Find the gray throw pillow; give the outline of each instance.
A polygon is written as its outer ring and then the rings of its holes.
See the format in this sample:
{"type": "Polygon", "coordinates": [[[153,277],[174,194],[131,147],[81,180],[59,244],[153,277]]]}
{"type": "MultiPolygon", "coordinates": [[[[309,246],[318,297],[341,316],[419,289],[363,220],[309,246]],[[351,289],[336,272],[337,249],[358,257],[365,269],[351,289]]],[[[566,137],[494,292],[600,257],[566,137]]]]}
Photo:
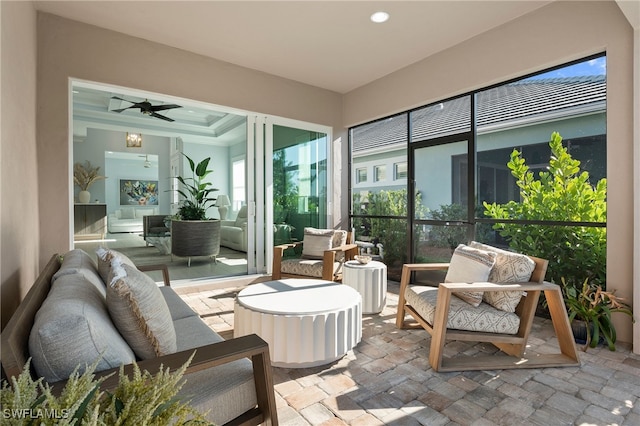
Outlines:
{"type": "Polygon", "coordinates": [[[109,249],[103,247],[99,247],[96,251],[98,268],[98,272],[100,276],[106,285],[109,281],[109,277],[111,270],[111,263],[113,259],[119,259],[121,263],[123,263],[135,267],[135,265],[132,260],[122,253],[115,250],[109,249]]]}
{"type": "MultiPolygon", "coordinates": [[[[455,250],[450,262],[447,274],[445,277],[445,283],[464,283],[487,282],[491,271],[495,263],[496,257],[496,253],[484,251],[460,244],[455,250]]],[[[483,292],[464,291],[454,293],[454,295],[476,307],[482,302],[483,292]]]]}
{"type": "Polygon", "coordinates": [[[323,259],[324,251],[332,248],[334,232],[334,230],[328,229],[319,229],[307,227],[304,230],[303,248],[302,257],[306,259],[323,259]]]}
{"type": "Polygon", "coordinates": [[[151,278],[136,268],[114,259],[111,264],[111,272],[107,287],[107,306],[112,319],[117,328],[136,354],[140,359],[148,359],[176,352],[176,334],[168,306],[159,288],[151,278]]]}

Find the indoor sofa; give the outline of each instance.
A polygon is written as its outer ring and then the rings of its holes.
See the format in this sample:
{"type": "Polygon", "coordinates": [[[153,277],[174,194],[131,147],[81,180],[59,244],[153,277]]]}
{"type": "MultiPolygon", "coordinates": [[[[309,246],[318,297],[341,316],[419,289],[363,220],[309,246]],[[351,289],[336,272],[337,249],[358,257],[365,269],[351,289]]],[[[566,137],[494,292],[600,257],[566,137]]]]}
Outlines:
{"type": "Polygon", "coordinates": [[[107,223],[109,233],[139,233],[143,232],[143,217],[149,215],[158,215],[158,207],[142,207],[138,208],[132,207],[122,207],[109,214],[107,223]]]}
{"type": "Polygon", "coordinates": [[[247,205],[241,207],[235,220],[221,220],[220,245],[238,251],[247,252],[248,239],[247,232],[247,222],[248,218],[247,211],[247,205]]]}
{"type": "Polygon", "coordinates": [[[1,334],[2,368],[7,378],[18,377],[28,359],[32,358],[32,375],[60,388],[76,366],[90,365],[99,359],[96,376],[114,375],[103,382],[102,391],[117,387],[119,367],[124,364],[126,374],[132,375],[132,362],[154,374],[163,366],[174,371],[184,364],[195,351],[195,355],[184,376],[185,383],[179,394],[201,412],[209,411],[208,419],[216,424],[277,424],[277,418],[268,344],[255,335],[225,340],[205,324],[200,317],[171,289],[166,266],[137,268],[125,257],[115,252],[106,250],[99,256],[98,264],[83,250],[73,250],[63,256],[54,255],[27,294],[1,334]],[[153,304],[133,290],[137,287],[131,283],[126,287],[132,290],[127,294],[120,293],[123,283],[134,278],[145,285],[137,286],[158,297],[153,304]],[[162,269],[165,286],[158,287],[142,270],[162,269]],[[136,315],[143,313],[145,323],[141,325],[139,316],[133,321],[126,316],[132,312],[136,315]],[[132,330],[142,335],[143,339],[131,338],[132,330]],[[155,315],[151,320],[144,316],[145,309],[155,315]],[[148,339],[149,329],[154,333],[154,339],[148,339]],[[109,286],[105,285],[104,275],[108,274],[109,286]],[[132,294],[137,304],[131,302],[132,294]],[[125,312],[119,302],[124,302],[125,312]],[[114,290],[119,296],[114,299],[114,290]]]}

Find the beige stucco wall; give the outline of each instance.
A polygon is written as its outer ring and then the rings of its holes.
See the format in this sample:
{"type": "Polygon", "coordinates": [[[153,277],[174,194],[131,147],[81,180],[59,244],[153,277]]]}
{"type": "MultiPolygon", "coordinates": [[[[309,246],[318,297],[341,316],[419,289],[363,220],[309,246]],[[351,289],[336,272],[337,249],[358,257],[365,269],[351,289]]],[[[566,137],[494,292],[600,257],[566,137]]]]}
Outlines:
{"type": "MultiPolygon", "coordinates": [[[[344,95],[344,124],[350,126],[506,80],[603,51],[607,52],[607,118],[608,216],[615,219],[608,222],[607,277],[607,288],[615,289],[629,301],[633,299],[632,279],[633,269],[633,79],[633,30],[615,2],[557,2],[417,63],[344,95]]],[[[631,324],[625,316],[619,315],[616,319],[620,340],[631,342],[631,324]]]]}
{"type": "Polygon", "coordinates": [[[337,127],[341,125],[341,98],[339,94],[230,64],[177,49],[43,13],[38,13],[38,149],[42,154],[39,166],[42,171],[39,195],[41,203],[47,207],[41,214],[41,239],[40,260],[44,261],[54,252],[67,250],[69,246],[69,150],[68,111],[69,77],[123,86],[252,111],[337,127]],[[53,222],[57,226],[45,226],[53,222]]]}
{"type": "Polygon", "coordinates": [[[36,13],[31,3],[1,1],[0,5],[1,35],[0,62],[1,66],[0,147],[0,278],[1,326],[5,325],[18,304],[37,276],[38,270],[39,243],[38,214],[39,207],[38,188],[38,171],[36,141],[36,13]]]}

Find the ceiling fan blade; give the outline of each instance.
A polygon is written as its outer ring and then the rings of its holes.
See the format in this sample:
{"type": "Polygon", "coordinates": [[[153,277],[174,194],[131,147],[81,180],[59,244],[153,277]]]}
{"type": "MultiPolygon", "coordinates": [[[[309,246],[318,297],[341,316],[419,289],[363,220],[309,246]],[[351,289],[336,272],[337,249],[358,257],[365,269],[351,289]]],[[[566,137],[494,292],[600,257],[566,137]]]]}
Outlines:
{"type": "Polygon", "coordinates": [[[175,121],[175,120],[165,116],[158,114],[154,112],[151,112],[151,116],[161,119],[171,122],[175,121]]]}
{"type": "Polygon", "coordinates": [[[177,108],[182,108],[182,106],[174,104],[165,104],[167,105],[162,105],[152,106],[151,109],[153,111],[158,111],[177,108]]]}
{"type": "Polygon", "coordinates": [[[131,103],[135,103],[133,102],[116,96],[112,96],[111,99],[114,99],[124,101],[131,103]]]}
{"type": "Polygon", "coordinates": [[[111,112],[115,112],[120,113],[126,110],[133,108],[135,108],[135,106],[129,106],[131,107],[124,108],[113,110],[111,110],[111,112]]]}

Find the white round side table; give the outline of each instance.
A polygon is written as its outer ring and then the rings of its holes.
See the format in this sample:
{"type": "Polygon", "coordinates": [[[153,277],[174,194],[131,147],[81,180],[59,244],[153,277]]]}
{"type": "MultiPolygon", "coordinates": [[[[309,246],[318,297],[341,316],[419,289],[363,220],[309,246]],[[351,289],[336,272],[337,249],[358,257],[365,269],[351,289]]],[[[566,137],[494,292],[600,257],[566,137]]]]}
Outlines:
{"type": "Polygon", "coordinates": [[[234,306],[234,338],[254,333],[268,342],[272,365],[277,367],[304,368],[327,364],[341,358],[362,339],[362,326],[361,297],[358,292],[339,283],[315,279],[283,279],[250,285],[238,293],[234,306]]]}
{"type": "Polygon", "coordinates": [[[358,291],[362,297],[362,310],[364,314],[380,313],[386,304],[387,284],[387,268],[384,263],[377,261],[371,261],[366,264],[361,264],[357,261],[347,261],[343,266],[343,277],[342,282],[358,291]]]}

